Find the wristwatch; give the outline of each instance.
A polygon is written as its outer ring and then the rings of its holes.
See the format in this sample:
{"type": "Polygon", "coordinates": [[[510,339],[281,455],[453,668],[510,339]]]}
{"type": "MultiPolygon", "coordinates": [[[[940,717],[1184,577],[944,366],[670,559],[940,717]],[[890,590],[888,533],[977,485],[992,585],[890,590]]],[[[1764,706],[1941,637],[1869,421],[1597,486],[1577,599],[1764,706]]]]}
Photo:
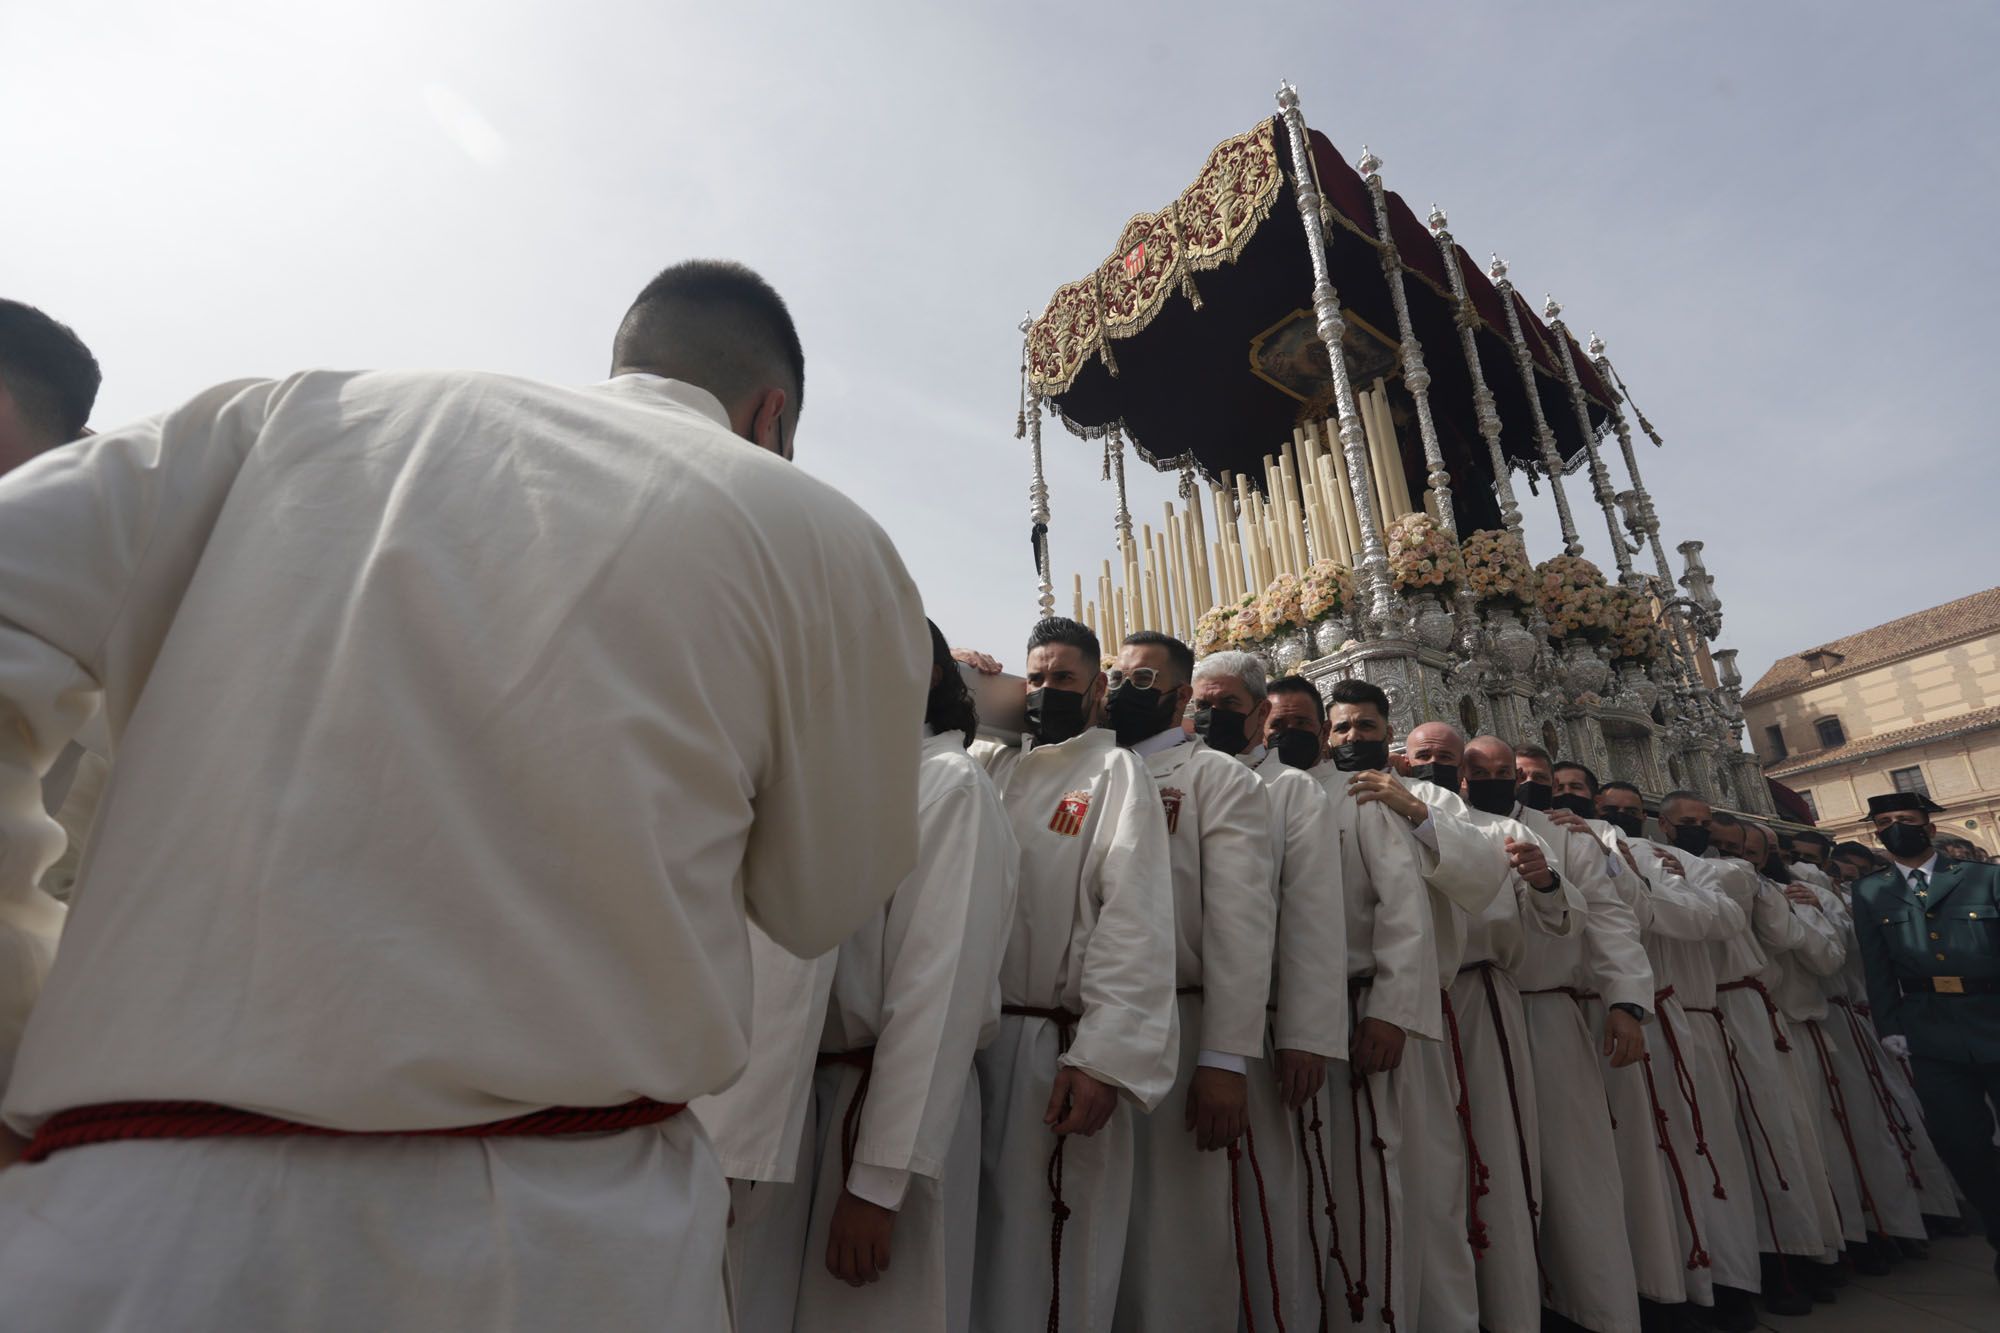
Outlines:
{"type": "Polygon", "coordinates": [[[1645,1018],[1645,1012],[1639,1005],[1629,1002],[1618,1002],[1611,1005],[1611,1009],[1627,1013],[1636,1022],[1644,1023],[1645,1018]]]}
{"type": "Polygon", "coordinates": [[[1538,893],[1553,893],[1562,887],[1563,881],[1559,873],[1552,864],[1547,867],[1552,881],[1547,887],[1535,888],[1538,893]]]}

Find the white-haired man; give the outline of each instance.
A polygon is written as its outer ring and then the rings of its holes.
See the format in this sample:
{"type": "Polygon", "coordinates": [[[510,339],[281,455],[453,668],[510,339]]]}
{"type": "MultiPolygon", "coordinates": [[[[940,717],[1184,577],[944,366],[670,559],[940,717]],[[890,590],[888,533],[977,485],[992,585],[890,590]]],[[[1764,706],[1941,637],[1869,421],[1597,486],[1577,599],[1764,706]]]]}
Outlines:
{"type": "MultiPolygon", "coordinates": [[[[1330,1061],[1345,1060],[1349,1038],[1346,921],[1339,838],[1329,799],[1321,785],[1262,742],[1271,710],[1265,668],[1255,655],[1231,650],[1204,657],[1194,670],[1194,728],[1209,747],[1237,757],[1263,781],[1268,798],[1278,914],[1265,1076],[1250,1081],[1250,1124],[1271,1201],[1269,1241],[1260,1229],[1244,1228],[1246,1266],[1253,1277],[1273,1267],[1277,1275],[1276,1307],[1289,1328],[1318,1319],[1324,1283],[1320,1222],[1306,1193],[1308,1174],[1318,1166],[1306,1158],[1307,1106],[1316,1107],[1330,1061]]],[[[1252,1302],[1253,1325],[1262,1333],[1278,1326],[1278,1317],[1264,1302],[1252,1302]]]]}

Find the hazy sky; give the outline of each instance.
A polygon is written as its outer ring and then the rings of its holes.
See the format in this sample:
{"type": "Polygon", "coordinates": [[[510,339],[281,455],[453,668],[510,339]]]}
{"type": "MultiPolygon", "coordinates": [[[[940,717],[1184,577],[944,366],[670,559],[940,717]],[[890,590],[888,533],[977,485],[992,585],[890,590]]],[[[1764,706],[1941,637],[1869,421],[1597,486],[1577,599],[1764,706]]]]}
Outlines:
{"type": "MultiPolygon", "coordinates": [[[[1668,444],[1641,457],[1671,544],[1701,538],[1748,679],[1777,656],[2000,581],[1993,536],[2000,477],[1993,431],[2000,206],[2000,9],[1981,3],[1371,4],[798,4],[358,0],[329,3],[0,3],[0,290],[72,322],[104,363],[99,427],[164,407],[215,381],[316,366],[479,367],[578,383],[603,377],[614,322],[652,271],[688,255],[735,256],[762,270],[789,298],[808,350],[808,394],[798,459],[876,513],[900,546],[946,633],[1015,664],[1035,609],[1024,446],[1013,440],[1020,317],[1106,256],[1125,217],[1173,199],[1215,143],[1269,115],[1281,75],[1299,84],[1305,115],[1352,159],[1366,141],[1419,213],[1436,200],[1471,253],[1501,252],[1531,300],[1553,291],[1580,338],[1594,328],[1668,444]]],[[[1098,446],[1049,434],[1058,588],[1109,552],[1112,495],[1097,477],[1098,446]]],[[[1588,554],[1610,568],[1602,519],[1581,482],[1572,493],[1588,554]]],[[[1549,501],[1524,494],[1538,558],[1554,553],[1549,501]]],[[[1139,468],[1133,508],[1156,515],[1172,484],[1139,468]]]]}

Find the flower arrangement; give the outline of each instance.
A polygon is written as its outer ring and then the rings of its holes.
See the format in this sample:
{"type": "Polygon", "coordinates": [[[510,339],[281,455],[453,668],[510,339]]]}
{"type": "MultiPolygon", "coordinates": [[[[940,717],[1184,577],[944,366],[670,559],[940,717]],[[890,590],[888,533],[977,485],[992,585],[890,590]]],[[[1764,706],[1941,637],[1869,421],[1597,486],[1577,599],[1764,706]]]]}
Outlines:
{"type": "Polygon", "coordinates": [[[1481,530],[1468,535],[1460,546],[1467,586],[1479,603],[1518,610],[1534,601],[1536,577],[1518,534],[1504,530],[1481,530]]]}
{"type": "Polygon", "coordinates": [[[1258,600],[1260,614],[1259,618],[1267,635],[1281,634],[1302,627],[1307,623],[1301,608],[1301,582],[1297,575],[1281,572],[1266,588],[1258,600]]]}
{"type": "Polygon", "coordinates": [[[1622,587],[1611,590],[1610,641],[1614,662],[1647,664],[1659,656],[1662,646],[1661,634],[1653,616],[1649,600],[1622,587]]]}
{"type": "Polygon", "coordinates": [[[1606,641],[1613,628],[1612,593],[1597,565],[1580,557],[1559,555],[1536,566],[1536,597],[1548,622],[1551,637],[1559,640],[1577,635],[1595,644],[1606,641]]]}
{"type": "Polygon", "coordinates": [[[1233,610],[1230,625],[1229,646],[1241,650],[1253,650],[1274,632],[1264,623],[1261,599],[1257,596],[1245,596],[1233,610]]]}
{"type": "Polygon", "coordinates": [[[1197,656],[1202,657],[1234,646],[1234,621],[1237,608],[1217,606],[1204,613],[1197,622],[1194,647],[1197,656]]]}
{"type": "Polygon", "coordinates": [[[1316,562],[1300,581],[1300,609],[1305,623],[1314,624],[1345,611],[1353,603],[1354,591],[1352,576],[1348,569],[1330,558],[1316,562]]]}
{"type": "Polygon", "coordinates": [[[1449,597],[1464,576],[1464,566],[1457,546],[1428,513],[1414,512],[1396,519],[1388,528],[1388,563],[1394,586],[1402,592],[1430,592],[1449,597]]]}

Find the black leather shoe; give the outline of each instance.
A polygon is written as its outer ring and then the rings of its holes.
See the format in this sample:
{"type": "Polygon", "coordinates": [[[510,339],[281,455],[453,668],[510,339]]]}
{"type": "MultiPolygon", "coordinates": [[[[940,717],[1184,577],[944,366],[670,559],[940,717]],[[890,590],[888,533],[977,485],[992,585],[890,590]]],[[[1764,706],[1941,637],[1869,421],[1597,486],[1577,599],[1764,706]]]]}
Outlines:
{"type": "Polygon", "coordinates": [[[1873,1245],[1864,1242],[1848,1246],[1846,1252],[1847,1260],[1855,1273],[1872,1277],[1887,1276],[1891,1271],[1891,1266],[1887,1258],[1879,1253],[1873,1245]]]}
{"type": "Polygon", "coordinates": [[[1831,1264],[1816,1265],[1814,1275],[1827,1286],[1834,1289],[1844,1288],[1850,1284],[1851,1278],[1844,1262],[1837,1261],[1831,1264]]]}
{"type": "Polygon", "coordinates": [[[1947,1217],[1939,1215],[1923,1214],[1922,1220],[1930,1236],[1962,1236],[1967,1234],[1967,1225],[1962,1217],[1947,1217]]]}
{"type": "Polygon", "coordinates": [[[1797,1262],[1794,1270],[1798,1277],[1799,1285],[1815,1304],[1831,1304],[1837,1302],[1836,1285],[1831,1276],[1839,1271],[1839,1264],[1822,1264],[1815,1262],[1797,1262]]]}
{"type": "Polygon", "coordinates": [[[1715,1302],[1711,1316],[1713,1328],[1719,1333],[1755,1333],[1758,1323],[1757,1314],[1751,1294],[1746,1291],[1717,1284],[1714,1288],[1715,1302]]]}
{"type": "Polygon", "coordinates": [[[1931,1258],[1928,1241],[1896,1237],[1894,1243],[1901,1256],[1906,1259],[1922,1261],[1931,1258]]]}

